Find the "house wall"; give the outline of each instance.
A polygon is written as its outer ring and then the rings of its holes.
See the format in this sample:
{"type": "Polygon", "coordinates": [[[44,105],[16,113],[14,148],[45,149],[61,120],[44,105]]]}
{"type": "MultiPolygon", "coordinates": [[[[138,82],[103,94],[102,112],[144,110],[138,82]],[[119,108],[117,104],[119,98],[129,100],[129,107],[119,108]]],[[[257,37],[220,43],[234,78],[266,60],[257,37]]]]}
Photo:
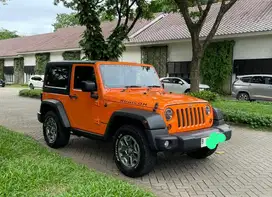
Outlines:
{"type": "Polygon", "coordinates": [[[12,58],[7,58],[9,59],[5,59],[4,62],[4,66],[7,67],[14,66],[14,59],[12,58]]]}
{"type": "Polygon", "coordinates": [[[234,50],[234,59],[255,59],[272,58],[272,35],[268,35],[270,36],[255,37],[247,38],[239,38],[235,39],[236,45],[235,43],[234,50]]]}
{"type": "Polygon", "coordinates": [[[180,43],[174,43],[168,44],[168,61],[173,62],[191,61],[192,55],[192,47],[190,42],[182,42],[180,43]]]}
{"type": "Polygon", "coordinates": [[[119,59],[119,61],[128,62],[132,62],[141,63],[141,49],[138,45],[137,47],[126,47],[126,50],[119,59]]]}
{"type": "Polygon", "coordinates": [[[36,61],[35,54],[30,54],[22,56],[24,57],[24,66],[35,66],[36,65],[36,61]]]}
{"type": "Polygon", "coordinates": [[[62,61],[63,59],[62,53],[64,52],[51,52],[50,55],[50,61],[62,61]]]}

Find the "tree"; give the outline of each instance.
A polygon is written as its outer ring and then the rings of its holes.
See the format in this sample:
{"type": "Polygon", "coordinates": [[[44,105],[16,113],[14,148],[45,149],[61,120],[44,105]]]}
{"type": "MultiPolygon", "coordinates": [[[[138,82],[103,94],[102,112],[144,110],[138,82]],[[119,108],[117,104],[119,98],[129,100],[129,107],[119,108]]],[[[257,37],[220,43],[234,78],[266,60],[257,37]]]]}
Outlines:
{"type": "Polygon", "coordinates": [[[6,39],[20,37],[18,36],[16,31],[10,31],[6,29],[2,29],[4,28],[0,29],[0,40],[6,39]]]}
{"type": "Polygon", "coordinates": [[[63,2],[65,6],[71,8],[77,12],[76,16],[78,17],[80,25],[85,26],[86,30],[84,31],[83,38],[80,42],[80,45],[84,51],[86,59],[103,60],[115,60],[119,58],[122,54],[125,49],[123,42],[126,39],[128,39],[128,33],[132,30],[136,23],[140,18],[144,18],[148,19],[152,17],[152,13],[150,11],[150,4],[148,0],[68,0],[55,0],[55,4],[58,4],[59,2],[63,2]],[[101,20],[113,20],[116,24],[110,35],[106,38],[103,37],[101,26],[101,20]]]}
{"type": "Polygon", "coordinates": [[[76,13],[71,13],[69,14],[63,13],[59,14],[57,14],[56,21],[52,26],[54,27],[54,31],[55,31],[60,28],[70,27],[79,25],[80,23],[79,24],[79,19],[77,18],[76,13]]]}
{"type": "Polygon", "coordinates": [[[191,36],[192,50],[192,60],[190,66],[191,90],[193,92],[199,91],[200,75],[200,63],[203,56],[205,50],[213,38],[219,26],[222,19],[225,14],[238,0],[218,0],[220,1],[212,0],[158,0],[154,3],[153,8],[157,11],[165,11],[169,12],[172,11],[176,12],[180,12],[184,19],[189,31],[191,36]],[[217,3],[216,2],[221,4],[219,11],[211,29],[206,37],[204,41],[200,41],[200,34],[213,3],[217,3]],[[195,9],[192,8],[193,5],[195,9]]]}

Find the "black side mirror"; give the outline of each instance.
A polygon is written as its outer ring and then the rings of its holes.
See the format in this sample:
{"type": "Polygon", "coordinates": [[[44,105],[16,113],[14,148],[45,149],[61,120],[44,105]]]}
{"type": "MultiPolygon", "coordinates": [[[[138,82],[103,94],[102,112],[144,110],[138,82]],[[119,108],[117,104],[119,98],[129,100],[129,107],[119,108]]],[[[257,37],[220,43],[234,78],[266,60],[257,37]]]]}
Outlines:
{"type": "Polygon", "coordinates": [[[90,81],[82,81],[81,90],[84,92],[92,92],[97,90],[96,84],[94,82],[90,81]]]}

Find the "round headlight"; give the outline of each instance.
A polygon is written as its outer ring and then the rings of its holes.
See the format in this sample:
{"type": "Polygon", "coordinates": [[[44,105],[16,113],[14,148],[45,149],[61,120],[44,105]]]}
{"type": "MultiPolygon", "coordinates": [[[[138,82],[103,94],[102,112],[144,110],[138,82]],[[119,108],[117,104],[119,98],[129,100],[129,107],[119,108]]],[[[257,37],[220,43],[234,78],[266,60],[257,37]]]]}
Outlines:
{"type": "Polygon", "coordinates": [[[165,111],[165,117],[167,121],[171,120],[173,115],[173,110],[169,108],[168,107],[165,111]]]}
{"type": "Polygon", "coordinates": [[[206,106],[205,111],[206,111],[206,115],[210,115],[211,111],[211,110],[210,106],[206,106]]]}

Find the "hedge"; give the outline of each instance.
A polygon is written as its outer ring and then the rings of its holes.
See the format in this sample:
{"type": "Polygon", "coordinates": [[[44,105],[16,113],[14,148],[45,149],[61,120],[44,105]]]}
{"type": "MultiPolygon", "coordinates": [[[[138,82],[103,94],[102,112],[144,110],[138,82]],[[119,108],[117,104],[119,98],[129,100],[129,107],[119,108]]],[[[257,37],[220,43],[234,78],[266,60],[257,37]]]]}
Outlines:
{"type": "Polygon", "coordinates": [[[25,97],[36,98],[40,98],[42,91],[43,90],[35,89],[34,90],[28,89],[24,89],[19,91],[19,96],[25,97]]]}

